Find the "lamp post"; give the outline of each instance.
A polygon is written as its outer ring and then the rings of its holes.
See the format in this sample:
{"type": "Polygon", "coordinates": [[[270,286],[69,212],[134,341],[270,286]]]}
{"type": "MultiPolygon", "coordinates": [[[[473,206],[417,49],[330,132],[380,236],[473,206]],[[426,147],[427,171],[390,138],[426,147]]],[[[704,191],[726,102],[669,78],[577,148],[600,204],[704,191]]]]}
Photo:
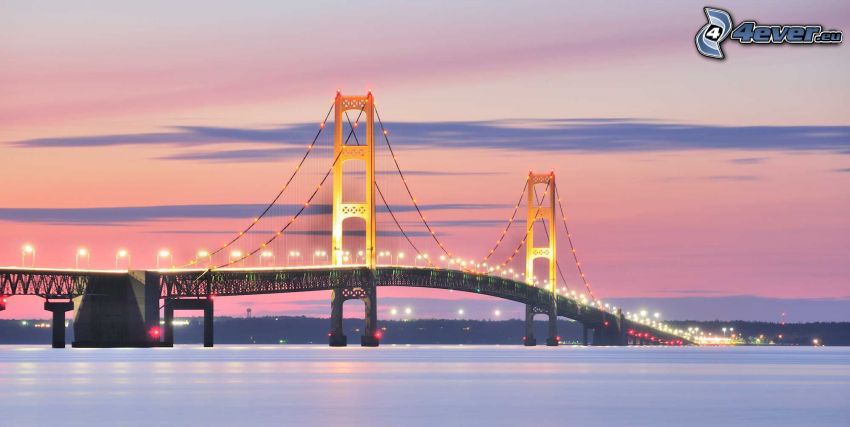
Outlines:
{"type": "Polygon", "coordinates": [[[130,256],[129,252],[125,249],[121,249],[117,251],[115,259],[115,269],[118,270],[119,260],[122,259],[127,259],[127,268],[129,271],[130,267],[130,256]]]}
{"type": "Polygon", "coordinates": [[[169,266],[170,264],[173,268],[173,256],[170,252],[170,251],[166,249],[162,249],[157,253],[156,262],[156,266],[158,270],[160,267],[160,258],[168,258],[169,260],[169,266]]]}
{"type": "Polygon", "coordinates": [[[291,265],[291,259],[293,258],[297,259],[301,257],[301,252],[297,250],[290,250],[287,257],[287,263],[291,265]]]}
{"type": "Polygon", "coordinates": [[[228,259],[228,263],[231,264],[242,259],[243,255],[242,251],[237,249],[231,251],[228,259]]]}
{"type": "Polygon", "coordinates": [[[379,261],[381,257],[389,257],[390,265],[392,262],[392,256],[390,252],[388,251],[380,251],[378,254],[378,259],[379,261]]]}
{"type": "Polygon", "coordinates": [[[31,262],[31,267],[34,267],[35,263],[35,259],[36,251],[34,246],[30,244],[25,244],[22,248],[22,258],[21,267],[25,267],[26,265],[25,261],[27,256],[30,256],[31,262]]]}
{"type": "Polygon", "coordinates": [[[325,258],[327,258],[327,251],[323,250],[315,250],[313,254],[313,263],[315,266],[316,262],[316,257],[325,258]]]}
{"type": "Polygon", "coordinates": [[[401,265],[401,260],[403,260],[405,256],[406,255],[402,252],[398,252],[396,256],[396,265],[401,265]]]}
{"type": "Polygon", "coordinates": [[[196,255],[196,259],[199,260],[203,258],[207,258],[207,266],[210,266],[212,263],[212,256],[210,252],[202,249],[198,251],[196,255]]]}
{"type": "Polygon", "coordinates": [[[87,248],[81,247],[76,251],[75,258],[75,269],[79,269],[79,259],[85,257],[86,259],[86,266],[90,268],[90,253],[87,248]]]}
{"type": "Polygon", "coordinates": [[[273,252],[268,250],[266,250],[260,253],[260,263],[262,267],[263,265],[263,260],[270,261],[271,261],[271,266],[274,266],[275,262],[275,257],[273,252]]]}

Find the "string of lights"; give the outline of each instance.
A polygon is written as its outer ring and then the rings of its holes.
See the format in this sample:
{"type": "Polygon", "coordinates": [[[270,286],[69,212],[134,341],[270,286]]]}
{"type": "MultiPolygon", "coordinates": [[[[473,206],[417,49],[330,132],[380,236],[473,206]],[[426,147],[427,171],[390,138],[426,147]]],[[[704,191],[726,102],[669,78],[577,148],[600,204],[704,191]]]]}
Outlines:
{"type": "MultiPolygon", "coordinates": [[[[335,157],[331,165],[316,188],[305,203],[301,206],[296,214],[281,228],[273,234],[271,238],[262,243],[255,249],[233,259],[228,260],[228,262],[212,268],[224,268],[239,263],[265,249],[269,244],[273,242],[285,232],[298,218],[310,204],[333,171],[334,166],[336,165],[343,151],[340,151],[335,157]]],[[[357,126],[352,126],[350,131],[345,141],[346,144],[350,139],[354,134],[354,128],[357,126]]],[[[322,129],[330,114],[330,110],[321,126],[322,129]]],[[[359,121],[361,115],[359,113],[355,123],[359,121]]]]}
{"type": "Polygon", "coordinates": [[[555,192],[562,218],[563,227],[566,233],[569,244],[577,270],[584,285],[589,295],[593,301],[598,302],[598,299],[596,298],[583,270],[576,251],[572,237],[568,227],[566,214],[557,188],[556,186],[555,192]]]}
{"type": "Polygon", "coordinates": [[[293,224],[297,221],[298,217],[304,212],[313,200],[327,180],[327,178],[331,175],[333,168],[341,157],[342,151],[340,151],[336,156],[331,166],[325,174],[323,178],[314,190],[308,199],[281,229],[275,232],[271,237],[261,244],[255,249],[231,260],[224,264],[212,268],[214,269],[225,268],[243,261],[264,249],[271,243],[275,241],[279,237],[293,224]]]}
{"type": "MultiPolygon", "coordinates": [[[[284,185],[273,199],[256,218],[255,216],[250,224],[245,228],[238,232],[236,236],[218,248],[208,253],[204,253],[204,257],[211,257],[226,249],[238,241],[255,226],[266,215],[282,196],[302,167],[312,151],[328,120],[333,110],[333,104],[320,124],[316,134],[308,146],[306,151],[284,185]]],[[[199,257],[196,255],[193,259],[182,267],[187,267],[195,265],[199,262],[199,257]]]]}
{"type": "MultiPolygon", "coordinates": [[[[423,257],[423,253],[420,251],[406,232],[390,207],[380,187],[377,182],[373,183],[383,203],[395,224],[406,240],[418,257],[425,259],[429,267],[434,265],[428,257],[423,257]]],[[[345,115],[350,127],[356,127],[356,121],[354,125],[352,123],[347,111],[346,111],[345,115]]],[[[354,133],[354,137],[356,145],[360,146],[359,138],[354,133]]],[[[364,110],[360,109],[361,113],[364,110]]],[[[358,121],[360,116],[358,114],[358,121]]]]}
{"type": "Polygon", "coordinates": [[[442,251],[450,258],[452,258],[452,252],[447,249],[437,236],[436,233],[432,227],[427,221],[418,204],[399,165],[397,157],[393,150],[388,137],[388,132],[384,126],[377,108],[375,108],[375,113],[385,141],[389,149],[389,151],[399,175],[403,183],[408,195],[422,222],[434,240],[442,251]]]}
{"type": "Polygon", "coordinates": [[[526,180],[523,184],[522,191],[517,202],[514,207],[512,214],[509,219],[505,227],[502,231],[500,236],[493,247],[483,259],[482,262],[485,263],[489,260],[500,246],[513,223],[518,212],[518,210],[521,204],[526,191],[529,177],[528,176],[526,180]]]}
{"type": "MultiPolygon", "coordinates": [[[[559,262],[555,260],[556,265],[556,269],[559,275],[567,290],[570,290],[570,287],[566,279],[559,262]]],[[[548,240],[550,238],[549,234],[548,227],[545,226],[546,222],[547,221],[543,220],[544,225],[543,229],[548,240]]],[[[535,198],[537,201],[538,205],[541,205],[543,201],[539,196],[535,189],[535,198]]],[[[556,193],[557,191],[557,185],[556,187],[556,193]]]]}

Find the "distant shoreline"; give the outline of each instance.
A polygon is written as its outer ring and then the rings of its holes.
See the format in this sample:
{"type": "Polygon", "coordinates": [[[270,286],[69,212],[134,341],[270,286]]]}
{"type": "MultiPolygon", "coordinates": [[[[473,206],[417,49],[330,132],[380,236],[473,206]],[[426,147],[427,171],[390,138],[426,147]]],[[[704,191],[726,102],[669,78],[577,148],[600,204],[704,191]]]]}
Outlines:
{"type": "MultiPolygon", "coordinates": [[[[479,344],[520,345],[524,331],[524,322],[518,319],[500,320],[415,319],[407,321],[395,320],[379,320],[379,325],[383,330],[382,344],[479,344]]],[[[739,337],[741,344],[756,345],[773,345],[810,346],[816,344],[830,346],[850,346],[850,322],[778,323],[739,321],[668,321],[670,325],[683,329],[698,328],[702,332],[716,336],[724,335],[722,328],[727,328],[726,335],[734,334],[739,337]]],[[[250,318],[216,317],[215,322],[215,344],[326,344],[329,319],[298,316],[266,316],[250,318]]],[[[0,344],[40,344],[49,345],[51,330],[48,322],[42,319],[1,319],[0,324],[0,344]]],[[[180,317],[175,325],[175,344],[199,344],[202,339],[201,318],[180,317]]],[[[564,343],[582,343],[582,326],[577,323],[559,319],[559,334],[564,343]]],[[[363,323],[361,319],[344,319],[344,330],[350,342],[357,343],[362,332],[363,323]]],[[[546,327],[544,321],[537,321],[534,326],[538,339],[546,337],[546,327]]],[[[73,341],[73,321],[68,321],[68,342],[73,341]]]]}

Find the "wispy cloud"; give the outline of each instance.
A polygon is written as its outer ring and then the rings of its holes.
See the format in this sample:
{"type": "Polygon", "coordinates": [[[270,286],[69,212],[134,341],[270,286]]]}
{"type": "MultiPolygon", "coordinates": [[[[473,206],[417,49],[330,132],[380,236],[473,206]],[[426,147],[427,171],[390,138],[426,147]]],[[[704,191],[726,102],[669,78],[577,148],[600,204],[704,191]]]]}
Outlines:
{"type": "Polygon", "coordinates": [[[706,176],[686,176],[666,177],[661,179],[661,181],[669,182],[686,181],[732,181],[736,182],[745,181],[756,181],[762,179],[758,176],[754,175],[710,175],[706,176]]]}
{"type": "Polygon", "coordinates": [[[764,163],[767,159],[766,157],[747,157],[745,158],[738,158],[729,160],[729,163],[745,165],[764,163]]]}
{"type": "MultiPolygon", "coordinates": [[[[670,123],[632,119],[530,119],[525,120],[470,121],[462,122],[404,122],[388,124],[393,142],[402,145],[433,147],[465,147],[541,151],[628,152],[727,149],[793,151],[807,150],[850,153],[850,126],[717,126],[670,123]]],[[[16,147],[96,147],[135,144],[168,144],[180,146],[193,146],[228,143],[250,143],[291,146],[304,146],[316,133],[316,124],[296,124],[269,129],[188,126],[172,128],[170,132],[120,135],[102,135],[32,139],[12,142],[16,147]]],[[[189,152],[164,157],[175,160],[249,161],[288,154],[279,147],[260,149],[224,151],[220,153],[189,152]]],[[[743,158],[731,160],[740,164],[759,163],[763,158],[743,158]]]]}
{"type": "MultiPolygon", "coordinates": [[[[119,223],[123,224],[137,222],[180,219],[218,219],[253,218],[267,206],[260,204],[197,204],[195,205],[178,205],[84,208],[0,208],[0,220],[19,222],[86,225],[95,224],[102,225],[119,223]]],[[[449,210],[478,210],[510,207],[502,204],[464,204],[447,203],[420,205],[420,209],[428,211],[449,210]]],[[[272,211],[274,216],[291,215],[298,211],[302,205],[287,204],[275,206],[272,211]]],[[[331,206],[327,204],[316,204],[310,206],[304,215],[319,215],[331,213],[331,206]]],[[[413,212],[415,207],[404,205],[391,205],[392,212],[413,212]]],[[[385,206],[377,206],[377,212],[386,212],[385,206]]]]}
{"type": "Polygon", "coordinates": [[[838,168],[840,169],[835,169],[832,171],[839,173],[850,173],[850,168],[838,168]]]}

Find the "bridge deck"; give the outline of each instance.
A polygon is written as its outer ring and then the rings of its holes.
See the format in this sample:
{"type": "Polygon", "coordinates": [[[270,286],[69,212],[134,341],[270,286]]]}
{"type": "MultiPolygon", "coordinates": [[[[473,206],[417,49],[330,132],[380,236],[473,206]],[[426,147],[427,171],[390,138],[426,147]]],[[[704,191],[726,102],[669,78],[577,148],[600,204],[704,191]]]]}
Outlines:
{"type": "MultiPolygon", "coordinates": [[[[374,271],[362,266],[350,266],[336,267],[319,267],[258,268],[244,269],[235,268],[214,270],[194,269],[166,269],[147,271],[158,278],[161,298],[174,298],[245,295],[315,291],[369,287],[373,283],[377,286],[417,287],[460,291],[500,298],[545,309],[552,305],[552,295],[548,290],[511,279],[456,270],[423,267],[379,266],[374,271]]],[[[120,278],[130,273],[123,270],[27,269],[2,267],[0,271],[0,295],[35,295],[54,299],[75,297],[85,293],[87,284],[92,277],[120,278]]],[[[584,324],[597,326],[620,320],[617,315],[557,294],[556,305],[558,316],[574,319],[584,324]]],[[[623,328],[639,331],[651,331],[655,336],[682,339],[658,329],[624,319],[623,328]]]]}

